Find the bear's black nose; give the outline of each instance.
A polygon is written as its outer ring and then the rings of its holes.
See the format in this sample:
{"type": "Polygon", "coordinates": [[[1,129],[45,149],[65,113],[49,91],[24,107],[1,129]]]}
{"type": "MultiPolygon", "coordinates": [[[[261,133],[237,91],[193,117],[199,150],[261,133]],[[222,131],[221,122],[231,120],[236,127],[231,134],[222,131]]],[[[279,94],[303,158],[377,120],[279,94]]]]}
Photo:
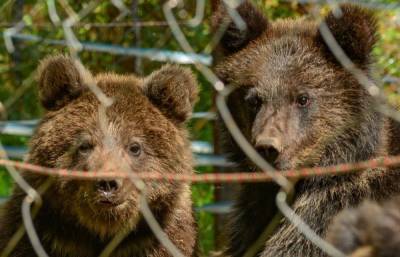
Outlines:
{"type": "Polygon", "coordinates": [[[271,146],[266,146],[268,147],[261,147],[257,148],[257,151],[272,165],[274,165],[279,155],[279,153],[277,149],[275,147],[271,146]]]}
{"type": "Polygon", "coordinates": [[[115,180],[102,180],[98,182],[97,182],[96,186],[97,190],[104,192],[110,192],[117,191],[120,187],[121,186],[119,182],[115,180]]]}
{"type": "Polygon", "coordinates": [[[278,140],[272,139],[269,139],[265,140],[261,140],[256,143],[255,147],[259,154],[260,154],[272,165],[274,165],[280,154],[280,150],[279,152],[280,146],[278,140]]]}

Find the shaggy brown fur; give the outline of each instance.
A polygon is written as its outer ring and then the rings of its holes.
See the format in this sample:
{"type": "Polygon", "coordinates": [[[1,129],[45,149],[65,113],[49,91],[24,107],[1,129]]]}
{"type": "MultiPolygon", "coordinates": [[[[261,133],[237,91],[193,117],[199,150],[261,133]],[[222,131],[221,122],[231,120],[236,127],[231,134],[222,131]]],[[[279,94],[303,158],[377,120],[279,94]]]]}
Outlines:
{"type": "MultiPolygon", "coordinates": [[[[62,56],[46,58],[39,67],[39,95],[42,103],[48,110],[32,138],[28,161],[34,164],[55,168],[63,168],[77,170],[101,170],[126,172],[149,172],[191,174],[192,170],[192,159],[186,130],[184,124],[191,113],[197,94],[196,82],[190,70],[174,66],[166,66],[143,79],[132,76],[119,75],[108,73],[98,75],[93,78],[87,70],[80,74],[73,60],[62,56]],[[99,101],[88,87],[88,83],[95,83],[109,97],[113,99],[113,104],[102,113],[99,101]]],[[[171,256],[157,240],[144,220],[139,210],[139,193],[130,180],[121,180],[79,181],[55,177],[50,187],[43,195],[43,205],[34,221],[39,238],[49,256],[56,257],[85,257],[98,256],[112,238],[121,230],[131,231],[111,255],[117,257],[149,256],[156,257],[171,256]]],[[[196,236],[195,223],[192,214],[189,184],[183,183],[148,183],[146,197],[151,209],[165,232],[176,246],[187,256],[193,256],[196,236]]],[[[21,203],[25,196],[20,188],[16,188],[0,219],[0,249],[4,250],[11,237],[22,223],[21,216],[21,203]]],[[[10,256],[35,256],[28,238],[24,236],[10,256]]],[[[24,177],[31,186],[37,188],[48,178],[25,172],[24,177]]]]}
{"type": "Polygon", "coordinates": [[[327,240],[334,245],[344,253],[352,256],[375,257],[396,257],[400,256],[400,197],[398,196],[380,205],[377,202],[367,201],[357,208],[344,210],[334,219],[332,224],[329,228],[327,234],[327,240]],[[361,255],[362,249],[365,254],[361,255]]]}
{"type": "MultiPolygon", "coordinates": [[[[247,24],[247,31],[240,31],[232,22],[221,41],[217,53],[223,53],[215,67],[216,74],[226,83],[236,88],[227,101],[235,119],[245,136],[267,160],[280,170],[303,167],[325,166],[365,160],[379,156],[398,153],[398,141],[396,137],[400,131],[397,125],[374,110],[373,99],[351,74],[344,69],[334,57],[319,32],[319,24],[305,20],[282,20],[271,23],[248,1],[236,8],[247,24]]],[[[378,174],[370,171],[340,176],[318,177],[301,180],[296,186],[296,194],[293,205],[295,212],[315,231],[323,237],[330,220],[344,207],[355,205],[365,198],[381,199],[400,191],[400,174],[391,169],[387,169],[378,174]]],[[[259,236],[276,212],[275,198],[278,186],[271,184],[243,185],[231,217],[230,238],[227,254],[233,256],[241,256],[259,236]]],[[[376,39],[375,19],[371,13],[356,6],[342,5],[342,17],[336,17],[330,12],[324,20],[339,44],[352,60],[370,77],[371,52],[376,39]]],[[[274,235],[268,239],[260,256],[325,256],[322,252],[302,235],[291,223],[284,218],[274,235]]],[[[244,154],[227,133],[226,148],[241,168],[252,171],[259,170],[244,154]]],[[[214,29],[229,17],[223,6],[216,4],[217,8],[213,18],[214,29]]]]}

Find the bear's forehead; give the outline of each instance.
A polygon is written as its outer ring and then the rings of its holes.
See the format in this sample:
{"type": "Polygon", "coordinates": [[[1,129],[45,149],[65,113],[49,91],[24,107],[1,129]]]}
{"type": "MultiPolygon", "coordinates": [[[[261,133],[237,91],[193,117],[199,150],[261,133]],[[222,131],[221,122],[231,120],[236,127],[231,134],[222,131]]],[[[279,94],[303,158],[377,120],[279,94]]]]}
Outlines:
{"type": "MultiPolygon", "coordinates": [[[[249,52],[253,53],[254,62],[259,65],[262,64],[264,69],[275,73],[282,72],[286,73],[295,72],[308,68],[312,63],[315,66],[320,65],[324,58],[319,44],[316,43],[317,28],[315,23],[295,20],[282,20],[272,24],[271,28],[265,32],[263,36],[258,39],[248,47],[249,52]]],[[[242,52],[246,53],[246,49],[242,52]]]]}
{"type": "Polygon", "coordinates": [[[142,81],[134,77],[129,77],[110,74],[103,74],[96,77],[96,85],[99,90],[112,100],[112,105],[103,109],[101,103],[97,98],[96,94],[90,89],[88,89],[72,102],[63,108],[55,112],[48,113],[45,118],[52,126],[61,127],[69,127],[72,131],[74,127],[77,130],[88,129],[95,131],[100,130],[100,119],[107,120],[107,126],[111,126],[114,130],[124,130],[128,127],[135,129],[139,134],[144,128],[149,129],[161,126],[171,127],[167,120],[161,113],[149,100],[144,94],[142,88],[142,81]]]}
{"type": "Polygon", "coordinates": [[[294,90],[300,86],[315,87],[321,87],[321,78],[328,78],[332,72],[332,68],[321,54],[321,53],[313,48],[313,46],[305,46],[301,44],[301,40],[293,40],[290,38],[281,38],[275,42],[272,42],[268,49],[263,56],[261,56],[257,66],[262,68],[254,70],[254,76],[257,80],[255,86],[266,88],[280,88],[283,90],[294,90]]]}
{"type": "Polygon", "coordinates": [[[241,86],[262,86],[271,85],[290,86],[300,79],[307,80],[303,83],[310,83],[314,81],[306,81],[316,76],[320,76],[331,68],[320,46],[317,42],[317,36],[318,28],[314,22],[286,20],[282,20],[271,24],[271,27],[259,38],[255,40],[243,49],[222,61],[216,68],[218,74],[225,82],[235,84],[241,86]]]}
{"type": "MultiPolygon", "coordinates": [[[[109,107],[104,107],[105,112],[110,119],[123,123],[127,123],[131,121],[136,121],[144,124],[148,122],[152,122],[153,120],[162,119],[162,115],[141,92],[133,92],[129,90],[117,91],[113,94],[109,94],[105,91],[108,97],[112,98],[112,103],[109,107]]],[[[102,113],[102,104],[92,92],[88,92],[87,95],[78,100],[76,105],[70,105],[71,113],[77,115],[81,115],[73,109],[81,109],[89,108],[92,113],[92,118],[95,119],[102,113]]]]}
{"type": "Polygon", "coordinates": [[[295,90],[302,86],[313,87],[320,87],[323,80],[330,78],[333,73],[332,67],[318,49],[313,46],[308,46],[303,44],[304,39],[284,36],[265,42],[260,42],[260,44],[251,48],[247,52],[243,50],[243,58],[239,55],[230,60],[225,66],[221,66],[224,73],[222,75],[225,81],[236,86],[249,86],[258,88],[266,93],[275,92],[275,93],[295,90]]]}
{"type": "MultiPolygon", "coordinates": [[[[323,94],[325,90],[335,87],[335,83],[331,83],[337,75],[337,69],[326,58],[322,50],[315,42],[315,32],[311,32],[311,26],[301,32],[293,32],[282,33],[281,28],[285,27],[283,23],[278,25],[279,32],[260,39],[253,42],[245,49],[229,58],[219,67],[223,71],[222,75],[225,81],[238,87],[249,87],[253,88],[250,94],[256,94],[261,97],[269,100],[276,99],[289,98],[302,92],[309,92],[312,90],[317,94],[323,94]]],[[[296,23],[290,28],[295,29],[297,25],[296,23]]]]}
{"type": "Polygon", "coordinates": [[[38,128],[38,132],[45,139],[52,142],[56,141],[65,142],[73,142],[85,137],[89,138],[95,142],[103,142],[105,136],[109,136],[118,142],[124,144],[135,138],[153,144],[161,145],[160,139],[165,138],[175,138],[179,133],[171,124],[157,109],[152,107],[149,103],[135,107],[138,103],[133,100],[129,105],[116,101],[102,113],[99,102],[95,103],[95,97],[92,95],[83,96],[72,103],[66,106],[61,110],[47,114],[38,128]]]}
{"type": "Polygon", "coordinates": [[[121,75],[110,73],[103,73],[96,75],[95,80],[96,86],[105,94],[110,97],[123,97],[125,93],[129,96],[136,95],[134,96],[140,99],[142,95],[143,80],[134,76],[121,75]]]}
{"type": "Polygon", "coordinates": [[[317,34],[318,30],[317,24],[313,21],[307,20],[303,18],[301,19],[282,19],[271,23],[267,30],[264,34],[264,37],[272,38],[276,37],[287,36],[297,36],[305,38],[315,38],[317,34]]]}

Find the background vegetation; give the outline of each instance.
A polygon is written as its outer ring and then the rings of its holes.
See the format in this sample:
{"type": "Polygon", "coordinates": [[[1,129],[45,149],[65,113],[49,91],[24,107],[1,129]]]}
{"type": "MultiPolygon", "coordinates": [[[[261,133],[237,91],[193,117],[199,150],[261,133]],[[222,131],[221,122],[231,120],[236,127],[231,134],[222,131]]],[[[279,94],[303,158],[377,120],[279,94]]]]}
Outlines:
{"type": "MultiPolygon", "coordinates": [[[[0,40],[0,101],[7,111],[7,116],[2,119],[15,120],[36,119],[42,116],[43,110],[38,103],[33,73],[37,67],[39,60],[49,54],[68,52],[67,47],[57,46],[49,46],[42,41],[30,42],[14,41],[17,51],[13,54],[8,53],[3,40],[0,40]]],[[[138,33],[132,26],[92,26],[83,24],[74,28],[75,35],[81,42],[93,42],[123,46],[164,49],[180,51],[181,50],[169,27],[164,25],[158,26],[141,26],[138,33]]],[[[46,39],[64,39],[63,30],[50,22],[45,1],[19,0],[0,0],[0,29],[2,33],[14,22],[24,19],[26,26],[20,33],[34,35],[46,39]],[[32,11],[39,5],[39,10],[33,15],[32,11]]],[[[385,76],[400,77],[400,8],[390,8],[386,11],[377,11],[381,38],[375,51],[378,64],[377,74],[381,78],[385,76]]],[[[127,22],[138,21],[143,22],[158,21],[165,21],[161,2],[157,0],[140,0],[136,8],[135,3],[130,0],[123,3],[130,9],[131,13],[121,19],[119,10],[109,1],[103,1],[80,22],[85,23],[95,23],[108,24],[112,22],[127,22]]],[[[86,51],[82,51],[79,55],[85,65],[94,73],[102,71],[113,71],[121,73],[129,73],[134,72],[145,75],[164,64],[143,58],[141,64],[137,64],[138,60],[133,57],[86,51]]],[[[265,0],[258,0],[254,1],[265,13],[271,19],[291,17],[307,16],[313,5],[307,4],[300,4],[295,1],[265,0]]],[[[196,52],[209,54],[208,50],[211,37],[209,18],[211,12],[210,0],[208,0],[204,19],[199,25],[194,27],[183,25],[183,30],[193,48],[196,52]]],[[[201,250],[205,255],[211,250],[215,249],[214,216],[205,212],[198,212],[200,236],[199,240],[201,250]]],[[[193,139],[213,142],[213,123],[200,119],[195,119],[190,124],[193,139]]],[[[196,111],[215,111],[213,105],[213,91],[211,87],[202,76],[198,74],[201,90],[200,100],[196,107],[196,111]]],[[[214,202],[215,189],[213,185],[193,185],[193,196],[195,207],[214,202]]],[[[68,3],[75,12],[79,12],[86,5],[86,1],[57,1],[57,12],[63,20],[69,16],[64,4],[68,3]]],[[[196,1],[184,1],[182,8],[176,14],[182,23],[195,15],[196,1]]],[[[10,194],[12,186],[12,182],[5,169],[0,169],[0,196],[6,196],[10,194]]],[[[0,135],[1,144],[12,146],[25,146],[30,139],[26,137],[0,135]]],[[[398,95],[398,87],[399,81],[385,84],[385,90],[392,104],[396,105],[400,104],[400,99],[398,95]]],[[[384,0],[380,1],[362,1],[365,3],[384,4],[397,4],[398,0],[384,0]]],[[[207,172],[214,171],[212,167],[198,168],[198,172],[207,172]]]]}

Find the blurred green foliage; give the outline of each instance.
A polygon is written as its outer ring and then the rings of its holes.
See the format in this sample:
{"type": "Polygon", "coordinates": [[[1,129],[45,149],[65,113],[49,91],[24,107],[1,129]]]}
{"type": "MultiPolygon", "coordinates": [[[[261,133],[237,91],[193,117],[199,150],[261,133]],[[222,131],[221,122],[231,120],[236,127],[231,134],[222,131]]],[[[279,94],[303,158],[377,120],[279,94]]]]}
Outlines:
{"type": "MultiPolygon", "coordinates": [[[[16,53],[10,55],[6,50],[4,41],[0,39],[0,100],[7,110],[7,119],[11,120],[41,118],[43,111],[38,103],[34,80],[34,72],[40,59],[50,54],[68,52],[67,47],[57,46],[50,46],[40,42],[25,42],[15,41],[16,53]]],[[[47,12],[46,1],[25,0],[21,9],[17,4],[18,0],[0,1],[0,13],[1,33],[5,30],[7,24],[15,21],[21,16],[27,25],[21,32],[51,39],[64,39],[64,34],[61,28],[51,24],[47,12]],[[36,14],[31,13],[38,4],[40,8],[36,14]]],[[[377,47],[374,52],[377,59],[379,76],[387,75],[400,77],[400,48],[398,44],[400,40],[400,17],[399,10],[390,10],[383,12],[377,12],[381,36],[377,47]]],[[[133,47],[138,41],[133,27],[99,27],[87,25],[74,27],[75,36],[81,41],[105,43],[127,47],[133,47]]],[[[102,71],[113,71],[121,73],[130,73],[135,72],[135,58],[133,57],[83,51],[79,55],[85,65],[94,73],[102,71]]],[[[168,26],[142,26],[140,30],[140,47],[174,50],[181,50],[171,31],[168,26]]],[[[259,0],[254,1],[265,13],[271,19],[306,16],[312,7],[311,5],[279,0],[259,0]]],[[[197,27],[183,26],[183,31],[194,50],[200,53],[204,51],[210,43],[211,35],[208,17],[211,13],[210,0],[208,0],[204,20],[197,27]]],[[[95,9],[82,19],[82,23],[98,23],[107,24],[111,22],[131,22],[133,19],[131,14],[118,21],[119,11],[108,1],[102,1],[95,9]]],[[[213,216],[207,213],[201,212],[197,214],[199,224],[199,235],[200,251],[205,255],[214,248],[215,236],[213,230],[214,220],[213,216]]],[[[160,1],[154,0],[140,0],[138,10],[135,15],[142,22],[156,21],[165,21],[160,1]]],[[[199,101],[194,111],[213,111],[213,91],[211,86],[201,74],[197,73],[201,89],[199,101]]],[[[192,120],[189,125],[193,139],[213,142],[213,124],[202,120],[192,120]]],[[[192,187],[194,206],[200,206],[214,201],[214,185],[200,184],[192,187]]],[[[184,21],[194,16],[197,1],[185,1],[182,10],[175,12],[179,20],[184,21]]],[[[0,196],[6,196],[10,194],[12,181],[4,169],[0,169],[0,196]]],[[[27,144],[28,138],[24,137],[0,135],[1,144],[19,146],[27,144]]],[[[140,73],[146,75],[163,64],[143,58],[140,73]]],[[[397,89],[394,85],[388,84],[385,89],[392,104],[398,105],[400,101],[397,93],[397,89]]],[[[77,12],[87,5],[85,1],[72,0],[59,2],[68,2],[70,8],[77,12]]],[[[64,20],[68,15],[66,8],[57,2],[57,10],[60,17],[64,20]]],[[[199,168],[197,172],[212,172],[212,167],[199,168]]],[[[388,3],[397,3],[397,0],[384,0],[373,2],[388,3]]],[[[127,6],[131,9],[132,1],[124,1],[127,6]]]]}

